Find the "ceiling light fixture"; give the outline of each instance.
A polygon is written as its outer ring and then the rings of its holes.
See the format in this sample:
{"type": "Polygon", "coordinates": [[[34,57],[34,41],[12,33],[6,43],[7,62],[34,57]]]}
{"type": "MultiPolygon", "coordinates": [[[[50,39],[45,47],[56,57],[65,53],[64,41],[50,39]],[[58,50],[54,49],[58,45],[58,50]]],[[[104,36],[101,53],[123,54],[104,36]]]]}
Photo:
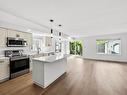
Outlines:
{"type": "Polygon", "coordinates": [[[63,25],[59,24],[60,27],[63,25]]]}
{"type": "MultiPolygon", "coordinates": [[[[51,26],[51,38],[53,38],[53,30],[51,26]]],[[[52,19],[50,19],[50,22],[53,23],[55,21],[52,19]]]]}
{"type": "Polygon", "coordinates": [[[52,19],[50,19],[50,22],[54,22],[54,20],[52,19]]]}
{"type": "MultiPolygon", "coordinates": [[[[60,31],[59,34],[59,40],[61,40],[62,33],[60,31]]],[[[61,27],[63,25],[60,24],[57,26],[61,27]]]]}

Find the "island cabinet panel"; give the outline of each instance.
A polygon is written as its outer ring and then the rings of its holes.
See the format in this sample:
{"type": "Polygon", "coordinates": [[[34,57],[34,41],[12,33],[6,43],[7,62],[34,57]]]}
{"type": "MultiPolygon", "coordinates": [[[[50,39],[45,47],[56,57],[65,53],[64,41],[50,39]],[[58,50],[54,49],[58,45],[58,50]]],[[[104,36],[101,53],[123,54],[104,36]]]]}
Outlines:
{"type": "Polygon", "coordinates": [[[44,57],[37,58],[33,58],[33,72],[32,74],[33,78],[33,82],[37,85],[43,88],[45,88],[55,81],[57,79],[66,72],[67,64],[67,57],[62,56],[64,57],[55,56],[54,54],[54,56],[44,57]]]}
{"type": "Polygon", "coordinates": [[[44,70],[44,64],[40,64],[40,63],[33,60],[33,63],[37,63],[32,65],[34,66],[32,67],[37,68],[39,69],[33,69],[32,72],[32,77],[34,82],[40,86],[43,87],[44,83],[44,72],[43,74],[44,70]]]}
{"type": "Polygon", "coordinates": [[[0,28],[0,47],[5,47],[6,46],[6,42],[7,38],[6,40],[7,29],[0,28]]]}
{"type": "Polygon", "coordinates": [[[64,59],[57,60],[56,62],[52,63],[45,63],[44,66],[45,69],[44,72],[45,70],[44,75],[44,88],[51,84],[53,82],[63,74],[66,72],[67,65],[67,61],[66,58],[62,58],[64,59]]]}

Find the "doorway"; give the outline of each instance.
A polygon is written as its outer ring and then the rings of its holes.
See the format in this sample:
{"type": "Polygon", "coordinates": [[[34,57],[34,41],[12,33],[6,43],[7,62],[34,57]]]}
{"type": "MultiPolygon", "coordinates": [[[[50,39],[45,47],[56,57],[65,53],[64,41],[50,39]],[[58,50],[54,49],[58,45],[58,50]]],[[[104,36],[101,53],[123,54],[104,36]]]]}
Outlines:
{"type": "Polygon", "coordinates": [[[82,55],[83,48],[82,43],[82,41],[71,41],[70,44],[70,54],[77,55],[82,55]]]}

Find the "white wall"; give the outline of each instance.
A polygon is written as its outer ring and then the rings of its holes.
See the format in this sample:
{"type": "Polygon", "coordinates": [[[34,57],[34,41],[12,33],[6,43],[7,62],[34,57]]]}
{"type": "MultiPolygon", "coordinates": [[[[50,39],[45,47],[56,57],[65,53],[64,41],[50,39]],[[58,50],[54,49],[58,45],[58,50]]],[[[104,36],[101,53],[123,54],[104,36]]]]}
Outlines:
{"type": "Polygon", "coordinates": [[[127,33],[122,33],[120,34],[116,34],[106,35],[100,36],[86,37],[78,38],[78,40],[82,40],[83,44],[83,58],[95,59],[104,60],[116,61],[127,62],[127,33]],[[117,39],[120,38],[121,40],[121,55],[108,55],[104,54],[106,55],[102,54],[97,54],[96,51],[97,51],[96,48],[96,39],[117,39]]]}

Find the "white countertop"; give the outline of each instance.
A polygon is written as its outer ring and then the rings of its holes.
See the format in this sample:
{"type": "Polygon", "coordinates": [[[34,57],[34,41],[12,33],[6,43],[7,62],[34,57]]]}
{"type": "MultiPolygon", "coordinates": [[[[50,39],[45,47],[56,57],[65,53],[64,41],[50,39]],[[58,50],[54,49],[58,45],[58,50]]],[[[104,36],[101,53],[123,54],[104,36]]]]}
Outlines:
{"type": "Polygon", "coordinates": [[[9,57],[5,57],[1,56],[0,59],[1,60],[9,60],[9,57]]]}
{"type": "Polygon", "coordinates": [[[56,61],[67,57],[67,55],[65,54],[54,54],[56,55],[45,56],[41,57],[33,58],[33,60],[45,62],[49,62],[48,63],[56,61]]]}

